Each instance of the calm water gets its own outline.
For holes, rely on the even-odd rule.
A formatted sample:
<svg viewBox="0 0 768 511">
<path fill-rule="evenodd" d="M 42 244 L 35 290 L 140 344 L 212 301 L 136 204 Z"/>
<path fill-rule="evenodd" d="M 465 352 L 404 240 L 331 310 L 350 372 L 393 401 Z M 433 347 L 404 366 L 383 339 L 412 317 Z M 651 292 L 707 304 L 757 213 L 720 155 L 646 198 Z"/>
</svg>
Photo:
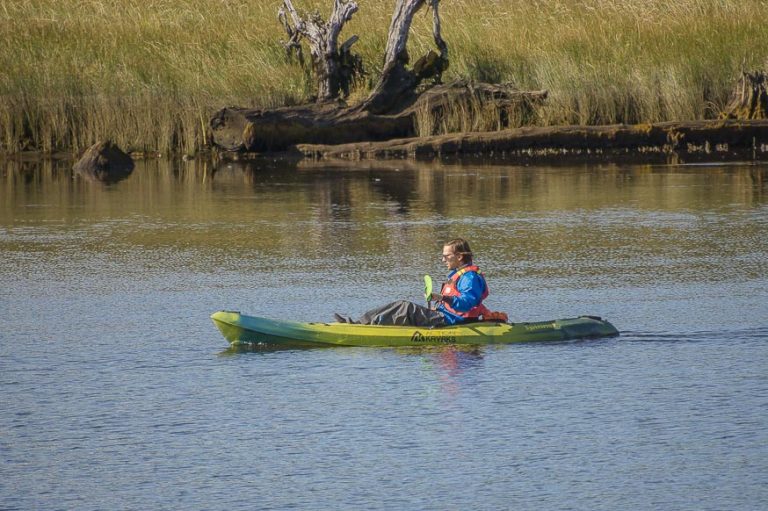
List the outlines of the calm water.
<svg viewBox="0 0 768 511">
<path fill-rule="evenodd" d="M 521 167 L 390 163 L 336 169 L 308 164 L 296 166 L 147 162 L 124 181 L 108 185 L 73 177 L 66 165 L 4 163 L 0 172 L 0 509 L 46 510 L 149 509 L 319 509 L 764 510 L 768 502 L 768 167 L 758 165 Z M 509 312 L 512 320 L 539 320 L 585 314 L 606 316 L 624 333 L 608 340 L 457 350 L 334 349 L 230 352 L 207 316 L 221 308 L 296 320 L 329 320 L 333 312 L 355 314 L 395 298 L 420 299 L 422 274 L 441 275 L 440 241 L 459 235 L 469 238 L 492 287 L 488 305 Z"/>
</svg>

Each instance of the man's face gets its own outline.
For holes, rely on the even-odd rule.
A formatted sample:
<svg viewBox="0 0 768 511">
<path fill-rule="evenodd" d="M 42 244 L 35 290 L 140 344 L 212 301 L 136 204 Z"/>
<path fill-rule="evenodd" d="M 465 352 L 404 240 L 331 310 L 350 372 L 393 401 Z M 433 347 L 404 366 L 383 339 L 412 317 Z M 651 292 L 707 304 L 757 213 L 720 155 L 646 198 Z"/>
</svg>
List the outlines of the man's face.
<svg viewBox="0 0 768 511">
<path fill-rule="evenodd" d="M 461 266 L 461 257 L 454 252 L 450 246 L 444 246 L 442 252 L 441 258 L 448 270 L 452 270 L 457 269 Z"/>
</svg>

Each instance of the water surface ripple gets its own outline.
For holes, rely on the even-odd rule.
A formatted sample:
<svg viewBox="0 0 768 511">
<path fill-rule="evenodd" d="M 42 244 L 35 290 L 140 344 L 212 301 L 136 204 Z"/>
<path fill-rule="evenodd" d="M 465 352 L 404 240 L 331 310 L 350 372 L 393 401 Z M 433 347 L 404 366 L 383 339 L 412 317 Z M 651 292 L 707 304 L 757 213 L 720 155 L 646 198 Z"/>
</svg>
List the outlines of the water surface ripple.
<svg viewBox="0 0 768 511">
<path fill-rule="evenodd" d="M 768 502 L 768 168 L 759 165 L 530 167 L 388 164 L 330 168 L 308 163 L 289 168 L 144 161 L 127 180 L 108 185 L 82 180 L 61 166 L 4 162 L 0 171 L 0 509 L 39 510 L 162 509 L 322 509 L 763 510 Z M 387 349 L 229 350 L 207 316 L 221 308 L 306 321 L 330 318 L 333 311 L 355 314 L 396 297 L 419 301 L 422 274 L 441 275 L 440 241 L 458 235 L 470 238 L 491 286 L 490 306 L 508 311 L 516 322 L 594 313 L 609 318 L 622 332 L 620 338 L 479 348 Z"/>
</svg>

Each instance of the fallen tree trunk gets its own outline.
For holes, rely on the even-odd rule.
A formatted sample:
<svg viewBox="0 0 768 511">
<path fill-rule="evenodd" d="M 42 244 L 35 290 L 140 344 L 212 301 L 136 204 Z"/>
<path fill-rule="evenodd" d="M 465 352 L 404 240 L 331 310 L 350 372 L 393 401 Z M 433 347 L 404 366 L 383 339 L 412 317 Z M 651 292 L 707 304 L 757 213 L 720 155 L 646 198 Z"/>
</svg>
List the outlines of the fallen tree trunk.
<svg viewBox="0 0 768 511">
<path fill-rule="evenodd" d="M 638 125 L 526 127 L 490 133 L 455 134 L 384 142 L 369 142 L 331 146 L 304 144 L 296 146 L 301 154 L 308 158 L 359 160 L 385 158 L 433 159 L 443 157 L 485 156 L 518 157 L 605 155 L 656 153 L 724 154 L 736 152 L 758 154 L 768 154 L 768 120 L 752 121 L 720 120 L 714 121 L 672 122 Z"/>
<path fill-rule="evenodd" d="M 225 108 L 216 113 L 211 122 L 211 134 L 215 145 L 227 151 L 252 152 L 269 152 L 284 151 L 299 143 L 339 144 L 369 140 L 384 140 L 414 136 L 413 121 L 409 117 L 389 116 L 377 116 L 364 112 L 349 112 L 341 109 L 335 104 L 313 105 L 265 110 L 255 110 L 236 108 Z"/>
<path fill-rule="evenodd" d="M 216 113 L 210 123 L 213 143 L 224 150 L 252 152 L 284 151 L 298 144 L 342 144 L 354 142 L 387 140 L 413 137 L 422 134 L 431 134 L 445 123 L 453 110 L 475 111 L 475 117 L 486 116 L 485 123 L 496 123 L 495 129 L 518 124 L 520 119 L 535 114 L 535 109 L 546 99 L 547 91 L 523 92 L 503 84 L 478 84 L 461 81 L 450 84 L 435 86 L 416 98 L 400 112 L 391 115 L 377 114 L 358 108 L 345 108 L 337 103 L 324 103 L 265 110 L 226 108 Z M 419 124 L 428 126 L 419 130 Z"/>
</svg>

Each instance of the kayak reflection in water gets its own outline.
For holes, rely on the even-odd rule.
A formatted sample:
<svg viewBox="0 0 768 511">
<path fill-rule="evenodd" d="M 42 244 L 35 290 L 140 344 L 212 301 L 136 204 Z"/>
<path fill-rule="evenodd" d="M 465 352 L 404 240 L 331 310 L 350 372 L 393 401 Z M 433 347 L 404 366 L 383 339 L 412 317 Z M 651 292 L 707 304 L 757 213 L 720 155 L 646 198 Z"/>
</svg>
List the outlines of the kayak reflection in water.
<svg viewBox="0 0 768 511">
<path fill-rule="evenodd" d="M 422 306 L 406 300 L 399 300 L 371 310 L 365 313 L 356 321 L 338 314 L 333 314 L 336 321 L 342 323 L 438 327 L 482 320 L 506 321 L 506 314 L 490 312 L 482 303 L 488 295 L 488 287 L 483 276 L 478 267 L 473 264 L 473 255 L 469 244 L 465 239 L 458 238 L 448 242 L 443 246 L 441 258 L 449 271 L 447 281 L 443 284 L 440 293 L 431 293 L 431 300 L 437 304 L 434 308 Z"/>
</svg>

